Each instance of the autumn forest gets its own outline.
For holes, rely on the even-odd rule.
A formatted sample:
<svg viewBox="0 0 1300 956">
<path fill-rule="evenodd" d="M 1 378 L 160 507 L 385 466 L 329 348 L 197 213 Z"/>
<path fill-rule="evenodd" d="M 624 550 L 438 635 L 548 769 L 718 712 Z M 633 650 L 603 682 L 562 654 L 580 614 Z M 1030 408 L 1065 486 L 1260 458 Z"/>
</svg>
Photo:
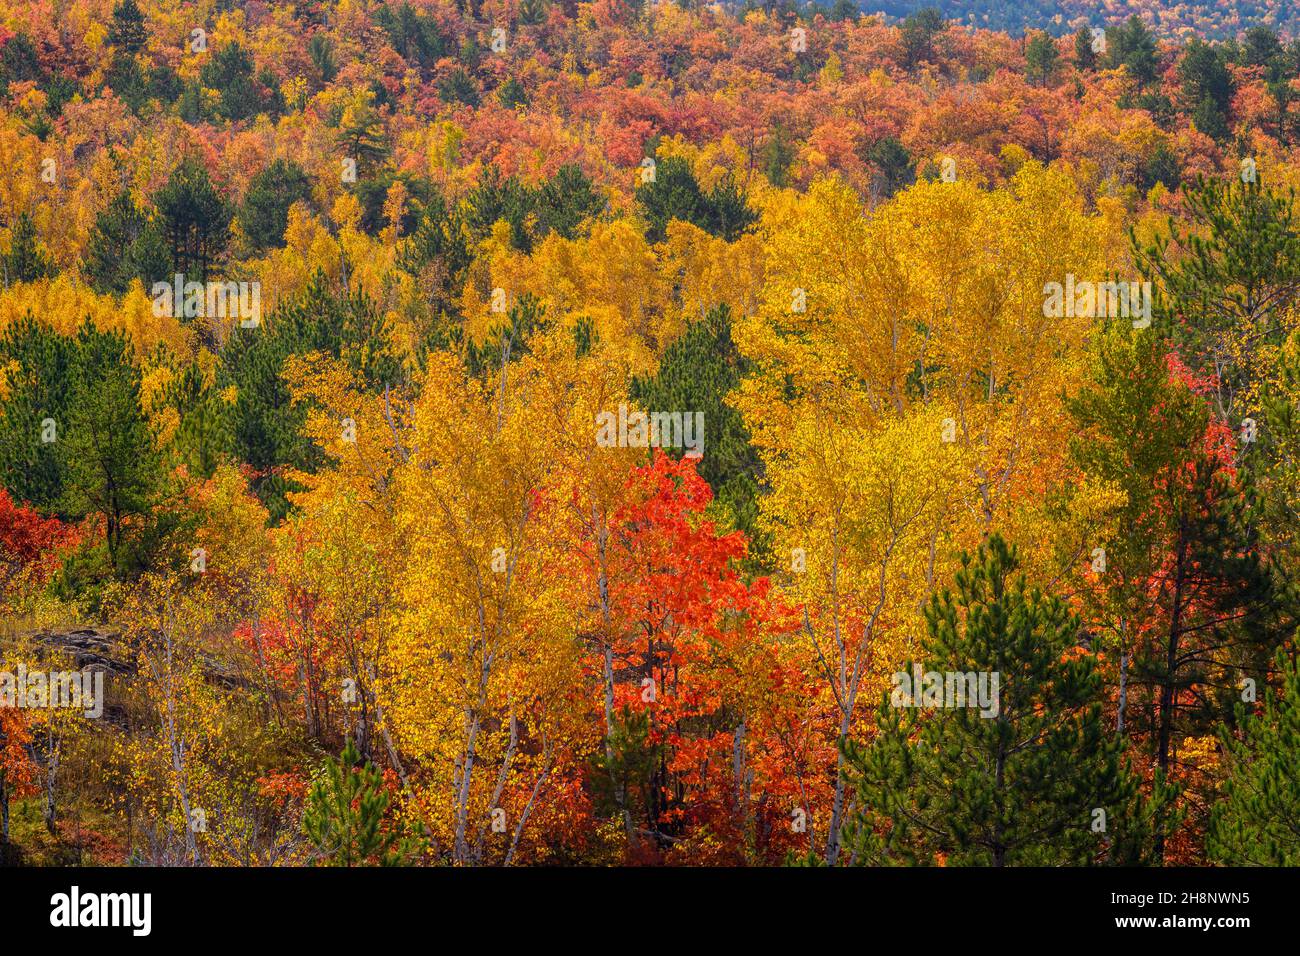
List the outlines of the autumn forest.
<svg viewBox="0 0 1300 956">
<path fill-rule="evenodd" d="M 674 0 L 0 0 L 0 864 L 15 866 L 887 866 L 1300 866 L 1300 120 L 1300 47 L 1285 3 L 1155 4 L 897 4 Z"/>
</svg>

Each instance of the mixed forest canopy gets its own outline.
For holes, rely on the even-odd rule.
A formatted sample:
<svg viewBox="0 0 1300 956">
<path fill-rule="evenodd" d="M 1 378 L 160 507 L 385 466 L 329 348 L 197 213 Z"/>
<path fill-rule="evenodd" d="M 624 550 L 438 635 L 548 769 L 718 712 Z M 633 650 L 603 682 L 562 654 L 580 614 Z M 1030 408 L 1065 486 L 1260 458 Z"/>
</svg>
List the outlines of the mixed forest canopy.
<svg viewBox="0 0 1300 956">
<path fill-rule="evenodd" d="M 1300 522 L 1300 56 L 1287 3 L 1055 5 L 1052 19 L 1036 5 L 951 4 L 865 15 L 848 1 L 810 6 L 555 0 L 248 2 L 145 0 L 0 1 L 0 858 L 23 864 L 1293 865 L 1300 863 L 1296 643 Z M 104 674 L 104 698 L 65 707 L 65 678 Z"/>
<path fill-rule="evenodd" d="M 931 7 L 945 18 L 974 28 L 1003 31 L 1015 35 L 1036 29 L 1059 35 L 1075 27 L 1081 21 L 1110 24 L 1138 16 L 1162 36 L 1185 41 L 1194 37 L 1232 41 L 1249 28 L 1261 28 L 1296 35 L 1298 9 L 1293 0 L 1245 0 L 1241 2 L 1218 2 L 1214 0 L 1186 0 L 1176 3 L 1163 3 L 1156 0 L 1014 0 L 865 0 L 858 5 L 865 12 L 878 12 L 899 20 Z"/>
</svg>

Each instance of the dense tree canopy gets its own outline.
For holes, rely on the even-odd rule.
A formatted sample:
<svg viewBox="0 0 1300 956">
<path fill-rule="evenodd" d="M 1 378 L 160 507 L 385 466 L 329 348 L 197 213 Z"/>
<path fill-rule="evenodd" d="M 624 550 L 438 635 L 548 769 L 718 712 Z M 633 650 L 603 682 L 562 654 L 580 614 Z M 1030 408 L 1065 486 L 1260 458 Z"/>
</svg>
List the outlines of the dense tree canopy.
<svg viewBox="0 0 1300 956">
<path fill-rule="evenodd" d="M 1295 863 L 1294 780 L 1300 492 L 1300 224 L 1294 200 L 1300 53 L 1269 1 L 1243 26 L 1237 4 L 1140 5 L 942 3 L 862 16 L 851 3 L 730 6 L 529 0 L 213 4 L 10 0 L 0 6 L 0 668 L 54 665 L 38 633 L 93 624 L 112 634 L 114 719 L 0 709 L 0 802 L 24 808 L 0 829 L 0 856 L 120 864 L 871 864 L 1020 865 Z"/>
</svg>

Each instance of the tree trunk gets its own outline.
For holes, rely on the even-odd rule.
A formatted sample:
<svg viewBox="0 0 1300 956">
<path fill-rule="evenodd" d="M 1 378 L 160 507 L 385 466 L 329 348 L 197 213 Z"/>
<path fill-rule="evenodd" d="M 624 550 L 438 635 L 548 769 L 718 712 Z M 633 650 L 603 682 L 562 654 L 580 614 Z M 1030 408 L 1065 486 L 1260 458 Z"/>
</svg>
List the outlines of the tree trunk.
<svg viewBox="0 0 1300 956">
<path fill-rule="evenodd" d="M 612 741 L 614 715 L 613 638 L 611 633 L 611 607 L 606 559 L 608 532 L 594 507 L 592 514 L 593 523 L 599 528 L 597 533 L 598 587 L 602 617 L 603 667 L 605 726 L 604 753 L 614 796 L 624 821 L 624 826 L 629 842 L 635 842 L 635 832 L 623 789 L 614 772 Z"/>
<path fill-rule="evenodd" d="M 1169 755 L 1172 733 L 1173 713 L 1176 702 L 1175 687 L 1175 669 L 1177 664 L 1181 624 L 1184 608 L 1183 594 L 1186 551 L 1186 540 L 1180 529 L 1166 657 L 1166 670 L 1162 677 L 1159 702 L 1159 718 L 1157 752 L 1157 766 L 1167 774 L 1170 762 Z M 1157 823 L 1154 845 L 1157 859 L 1163 864 L 1166 835 L 1162 824 Z"/>
<path fill-rule="evenodd" d="M 1117 720 L 1117 736 L 1123 737 L 1125 730 L 1125 714 L 1127 703 L 1127 679 L 1128 655 L 1126 651 L 1121 651 L 1120 660 L 1120 669 L 1119 692 Z"/>
<path fill-rule="evenodd" d="M 837 745 L 836 773 L 832 814 L 827 840 L 826 862 L 830 866 L 836 865 L 840 848 L 840 832 L 845 790 L 844 759 L 843 754 Z M 847 711 L 842 716 L 839 736 L 837 743 L 841 744 L 848 739 L 850 727 L 850 717 Z"/>
<path fill-rule="evenodd" d="M 504 865 L 508 866 L 512 865 L 520 838 L 531 813 L 539 793 L 550 774 L 553 764 L 553 758 L 548 758 L 544 763 L 543 773 L 537 779 L 526 804 L 517 822 L 505 860 Z"/>
<path fill-rule="evenodd" d="M 735 788 L 735 797 L 740 833 L 744 834 L 747 842 L 750 836 L 750 796 L 748 782 L 748 771 L 746 765 L 745 739 L 747 730 L 746 723 L 742 720 L 734 732 L 733 741 L 733 773 Z"/>
<path fill-rule="evenodd" d="M 486 654 L 481 666 L 476 706 L 466 711 L 466 747 L 457 796 L 456 813 L 456 823 L 453 848 L 454 860 L 459 863 L 469 862 L 469 849 L 467 836 L 468 824 L 468 809 L 474 765 L 477 757 L 477 740 L 480 728 L 481 715 L 487 704 L 487 688 L 491 667 L 490 661 Z"/>
<path fill-rule="evenodd" d="M 0 768 L 0 847 L 8 848 L 10 831 L 9 820 L 9 806 L 5 771 Z"/>
<path fill-rule="evenodd" d="M 58 742 L 51 737 L 50 745 L 47 759 L 44 811 L 44 822 L 47 830 L 52 836 L 56 835 L 55 823 L 56 819 L 56 778 L 60 760 L 60 747 Z"/>
<path fill-rule="evenodd" d="M 994 824 L 993 845 L 993 865 L 997 867 L 1005 867 L 1005 847 L 1003 842 L 1004 834 L 1002 828 L 1000 813 L 998 819 Z M 1005 746 L 1000 740 L 996 759 L 995 780 L 995 789 L 1000 803 L 1003 796 L 1006 756 Z"/>
<path fill-rule="evenodd" d="M 1127 685 L 1127 676 L 1129 655 L 1124 643 L 1123 622 L 1121 621 L 1120 629 L 1121 633 L 1119 689 L 1117 712 L 1117 736 L 1123 737 L 1125 732 L 1125 722 L 1128 690 Z"/>
</svg>

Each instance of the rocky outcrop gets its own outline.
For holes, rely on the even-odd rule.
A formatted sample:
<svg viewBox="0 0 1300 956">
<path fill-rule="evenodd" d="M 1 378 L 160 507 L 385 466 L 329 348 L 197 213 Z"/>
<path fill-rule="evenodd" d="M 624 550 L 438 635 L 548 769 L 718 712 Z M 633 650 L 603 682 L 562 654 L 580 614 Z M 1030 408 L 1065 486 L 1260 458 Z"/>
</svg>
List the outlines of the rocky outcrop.
<svg viewBox="0 0 1300 956">
<path fill-rule="evenodd" d="M 68 657 L 78 670 L 89 668 L 113 674 L 125 675 L 134 673 L 136 668 L 133 660 L 122 644 L 121 635 L 110 630 L 92 627 L 38 630 L 20 635 L 20 640 L 31 643 L 37 647 Z"/>
<path fill-rule="evenodd" d="M 109 628 L 92 626 L 40 629 L 18 633 L 17 642 L 30 645 L 38 651 L 44 650 L 63 656 L 72 661 L 75 669 L 101 670 L 110 675 L 132 676 L 137 670 L 135 655 L 120 633 Z M 208 653 L 200 653 L 202 670 L 206 678 L 214 683 L 233 689 L 251 687 L 250 682 L 243 677 L 228 663 Z"/>
</svg>

